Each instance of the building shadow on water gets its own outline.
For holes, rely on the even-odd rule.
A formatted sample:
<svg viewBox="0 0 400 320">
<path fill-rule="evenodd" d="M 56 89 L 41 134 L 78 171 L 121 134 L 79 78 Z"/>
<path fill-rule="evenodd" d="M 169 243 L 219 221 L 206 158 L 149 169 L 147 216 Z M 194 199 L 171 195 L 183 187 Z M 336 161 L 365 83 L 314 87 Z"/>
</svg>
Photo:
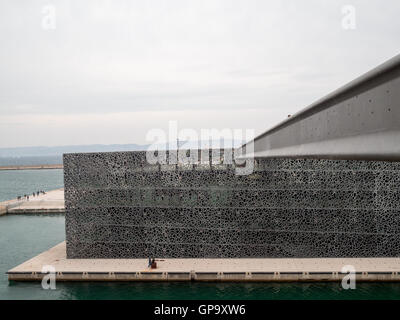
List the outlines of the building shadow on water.
<svg viewBox="0 0 400 320">
<path fill-rule="evenodd" d="M 342 300 L 365 299 L 400 299 L 400 283 L 358 283 L 355 290 L 344 290 L 339 283 L 231 283 L 169 282 L 165 283 L 155 282 L 112 282 L 108 283 L 102 282 L 78 282 L 74 283 L 58 282 L 55 290 L 43 290 L 40 283 L 25 283 L 9 282 L 10 293 L 14 291 L 20 299 L 75 299 L 79 300 L 108 299 L 115 299 L 150 300 L 154 299 L 185 300 L 198 299 L 203 300 L 228 300 L 232 299 L 243 300 L 317 300 L 338 299 Z M 10 294 L 11 298 L 15 294 Z M 22 296 L 21 291 L 25 292 Z"/>
</svg>

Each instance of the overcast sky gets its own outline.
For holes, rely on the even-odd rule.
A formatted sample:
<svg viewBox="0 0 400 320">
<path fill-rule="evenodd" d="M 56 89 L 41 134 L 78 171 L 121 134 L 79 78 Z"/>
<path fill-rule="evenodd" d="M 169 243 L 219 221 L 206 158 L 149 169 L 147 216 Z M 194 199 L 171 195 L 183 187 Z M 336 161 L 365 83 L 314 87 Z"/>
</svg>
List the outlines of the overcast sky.
<svg viewBox="0 0 400 320">
<path fill-rule="evenodd" d="M 153 128 L 167 128 L 169 120 L 177 120 L 180 128 L 210 128 L 253 129 L 258 134 L 379 64 L 400 53 L 400 2 L 396 0 L 341 1 L 329 0 L 239 0 L 139 0 L 81 1 L 1 0 L 0 6 L 0 147 L 72 145 L 79 144 L 146 143 L 146 133 Z M 343 5 L 353 5 L 356 13 L 355 29 L 343 29 Z"/>
</svg>

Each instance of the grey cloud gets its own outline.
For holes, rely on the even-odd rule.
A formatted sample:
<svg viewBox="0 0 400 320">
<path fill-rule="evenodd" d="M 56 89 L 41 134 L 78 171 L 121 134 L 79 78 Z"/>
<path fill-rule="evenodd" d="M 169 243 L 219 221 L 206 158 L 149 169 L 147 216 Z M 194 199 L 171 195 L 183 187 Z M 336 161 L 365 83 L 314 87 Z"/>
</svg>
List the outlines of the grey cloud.
<svg viewBox="0 0 400 320">
<path fill-rule="evenodd" d="M 341 28 L 341 7 L 349 1 L 293 0 L 266 1 L 212 0 L 195 1 L 169 0 L 130 1 L 126 0 L 102 1 L 54 0 L 22 1 L 4 0 L 0 2 L 0 116 L 34 113 L 39 114 L 57 114 L 124 112 L 151 110 L 255 109 L 278 110 L 284 114 L 298 110 L 398 53 L 398 39 L 400 3 L 396 0 L 351 1 L 357 11 L 357 30 L 346 31 Z M 51 4 L 56 8 L 56 30 L 42 30 L 43 6 Z"/>
</svg>

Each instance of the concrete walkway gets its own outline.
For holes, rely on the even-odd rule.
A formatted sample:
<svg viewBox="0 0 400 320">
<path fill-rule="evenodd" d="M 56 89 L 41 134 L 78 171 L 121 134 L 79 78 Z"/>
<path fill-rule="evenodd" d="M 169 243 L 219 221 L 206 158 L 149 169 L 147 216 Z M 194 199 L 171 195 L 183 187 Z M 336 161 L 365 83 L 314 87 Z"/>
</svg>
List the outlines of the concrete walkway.
<svg viewBox="0 0 400 320">
<path fill-rule="evenodd" d="M 348 271 L 342 273 L 342 267 L 350 265 L 354 267 L 358 281 L 400 281 L 400 258 L 334 258 L 312 259 L 167 259 L 157 262 L 157 269 L 147 269 L 148 259 L 66 259 L 66 243 L 62 243 L 14 268 L 8 272 L 9 280 L 24 281 L 31 281 L 40 280 L 43 276 L 42 267 L 46 265 L 54 266 L 58 281 L 144 281 L 148 280 L 157 281 L 341 281 Z"/>
<path fill-rule="evenodd" d="M 29 196 L 29 200 L 16 200 L 16 199 L 8 201 L 0 202 L 0 208 L 3 208 L 3 214 L 10 214 L 45 213 L 65 213 L 64 194 L 64 189 L 58 189 L 56 190 L 50 191 L 45 194 L 41 194 L 38 196 L 33 197 L 32 194 Z"/>
<path fill-rule="evenodd" d="M 63 165 L 61 164 L 53 164 L 51 165 L 26 165 L 4 166 L 0 166 L 0 171 L 3 170 L 32 170 L 51 169 L 63 169 Z"/>
</svg>

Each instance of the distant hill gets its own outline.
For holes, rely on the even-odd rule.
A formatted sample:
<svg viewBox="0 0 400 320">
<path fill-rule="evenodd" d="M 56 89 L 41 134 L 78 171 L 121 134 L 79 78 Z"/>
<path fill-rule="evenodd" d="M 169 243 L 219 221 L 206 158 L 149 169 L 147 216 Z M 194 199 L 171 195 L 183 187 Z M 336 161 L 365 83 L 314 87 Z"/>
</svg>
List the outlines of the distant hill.
<svg viewBox="0 0 400 320">
<path fill-rule="evenodd" d="M 150 145 L 126 144 L 119 144 L 105 145 L 97 144 L 95 145 L 83 145 L 61 146 L 47 147 L 43 146 L 31 147 L 0 148 L 0 166 L 17 165 L 39 165 L 62 164 L 62 154 L 67 153 L 98 152 L 129 151 L 141 151 L 148 150 Z M 197 141 L 179 141 L 179 148 L 191 149 L 195 149 L 201 146 L 206 148 L 208 147 L 217 148 L 221 147 L 220 142 L 216 141 L 203 142 Z M 225 143 L 234 147 L 239 147 L 244 141 L 230 140 L 225 140 Z M 156 149 L 163 150 L 167 149 L 167 144 L 160 144 L 153 146 Z"/>
<path fill-rule="evenodd" d="M 128 144 L 124 144 L 102 145 L 98 144 L 96 145 L 84 145 L 64 146 L 44 147 L 46 146 L 30 147 L 0 148 L 0 166 L 13 165 L 29 165 L 52 164 L 62 164 L 62 154 L 65 153 L 90 152 L 100 152 L 123 151 L 131 151 L 146 150 L 149 145 Z"/>
</svg>

